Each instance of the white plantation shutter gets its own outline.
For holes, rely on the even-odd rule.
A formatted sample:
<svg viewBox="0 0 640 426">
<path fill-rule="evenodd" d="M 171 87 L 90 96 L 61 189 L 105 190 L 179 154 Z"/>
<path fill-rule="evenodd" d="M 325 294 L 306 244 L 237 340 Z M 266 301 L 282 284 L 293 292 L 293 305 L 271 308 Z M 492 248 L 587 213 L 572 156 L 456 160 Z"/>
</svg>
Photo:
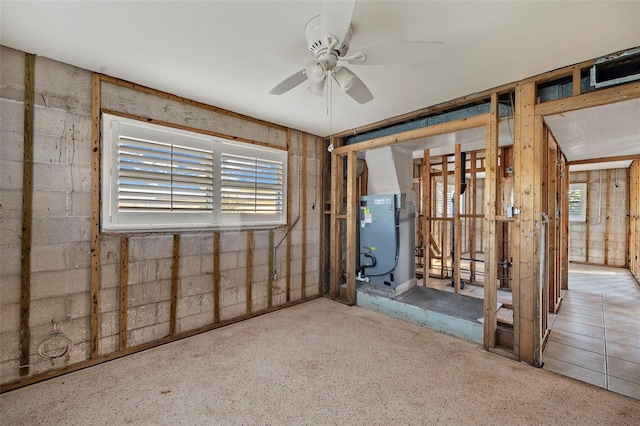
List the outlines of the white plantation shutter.
<svg viewBox="0 0 640 426">
<path fill-rule="evenodd" d="M 282 161 L 273 161 L 257 158 L 227 154 L 222 154 L 221 165 L 221 213 L 283 213 L 283 166 Z"/>
<path fill-rule="evenodd" d="M 233 141 L 116 116 L 103 113 L 102 200 L 101 226 L 104 231 L 132 231 L 198 229 L 286 224 L 286 151 Z"/>
<path fill-rule="evenodd" d="M 213 211 L 213 153 L 197 149 L 174 145 L 120 137 L 118 148 L 118 210 L 129 211 L 138 209 L 152 210 Z"/>
</svg>

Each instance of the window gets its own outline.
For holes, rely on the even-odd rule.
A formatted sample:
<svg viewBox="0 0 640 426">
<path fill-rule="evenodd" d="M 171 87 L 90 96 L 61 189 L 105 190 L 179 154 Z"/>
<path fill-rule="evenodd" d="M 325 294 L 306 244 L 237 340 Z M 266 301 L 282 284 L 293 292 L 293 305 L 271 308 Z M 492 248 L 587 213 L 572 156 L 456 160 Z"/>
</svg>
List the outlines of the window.
<svg viewBox="0 0 640 426">
<path fill-rule="evenodd" d="M 103 118 L 102 230 L 111 231 L 165 230 L 273 225 L 285 224 L 286 151 L 261 147 L 105 114 Z"/>
<path fill-rule="evenodd" d="M 585 222 L 586 220 L 587 187 L 587 183 L 576 183 L 574 184 L 570 184 L 569 191 L 569 220 L 575 222 Z"/>
</svg>

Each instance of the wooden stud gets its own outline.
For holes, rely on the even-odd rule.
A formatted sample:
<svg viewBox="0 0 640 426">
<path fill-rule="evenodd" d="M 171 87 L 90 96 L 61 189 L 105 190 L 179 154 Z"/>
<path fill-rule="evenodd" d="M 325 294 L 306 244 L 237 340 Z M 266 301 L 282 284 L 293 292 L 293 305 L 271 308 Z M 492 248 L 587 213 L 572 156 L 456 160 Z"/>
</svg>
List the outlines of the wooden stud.
<svg viewBox="0 0 640 426">
<path fill-rule="evenodd" d="M 246 284 L 246 315 L 250 314 L 252 311 L 252 292 L 253 270 L 253 231 L 247 231 L 247 249 Z"/>
<path fill-rule="evenodd" d="M 611 183 L 611 169 L 608 169 L 607 172 L 606 195 L 605 226 L 604 251 L 604 264 L 605 266 L 609 264 L 609 244 L 611 229 L 611 222 L 610 218 L 611 214 L 611 194 L 612 190 Z"/>
<path fill-rule="evenodd" d="M 24 80 L 25 89 L 24 98 L 24 120 L 23 179 L 22 218 L 21 253 L 21 275 L 20 298 L 20 363 L 19 372 L 20 376 L 28 375 L 30 371 L 30 329 L 29 325 L 30 311 L 31 257 L 33 186 L 33 160 L 34 128 L 35 70 L 35 54 L 25 54 Z"/>
<path fill-rule="evenodd" d="M 442 164 L 443 204 L 443 221 L 441 221 L 441 238 L 440 242 L 441 252 L 441 277 L 445 277 L 447 272 L 448 255 L 449 255 L 448 243 L 450 236 L 448 229 L 448 224 L 449 214 L 448 210 L 449 206 L 449 202 L 447 194 L 448 192 L 448 181 L 449 177 L 448 170 L 448 155 L 442 155 Z"/>
<path fill-rule="evenodd" d="M 604 162 L 626 161 L 633 160 L 640 160 L 640 154 L 632 154 L 630 155 L 616 156 L 593 158 L 594 159 L 577 160 L 566 163 L 570 166 L 599 163 Z"/>
<path fill-rule="evenodd" d="M 291 133 L 291 129 L 288 128 L 286 132 L 287 147 L 288 151 L 287 172 L 288 179 L 287 180 L 287 191 L 288 197 L 286 210 L 287 222 L 288 226 L 292 227 L 292 204 L 291 200 L 292 188 L 292 181 L 291 177 L 293 173 L 293 152 Z M 285 258 L 285 292 L 286 302 L 290 302 L 291 298 L 291 237 L 286 234 L 285 251 L 286 251 Z"/>
<path fill-rule="evenodd" d="M 477 225 L 476 221 L 477 207 L 477 152 L 473 150 L 470 154 L 470 183 L 469 187 L 470 209 L 471 216 L 470 220 L 469 235 L 470 244 L 469 251 L 469 255 L 471 259 L 476 259 L 476 231 Z M 476 277 L 476 262 L 472 261 L 470 263 L 470 281 L 475 283 Z M 479 215 L 478 217 L 483 217 L 483 215 Z"/>
<path fill-rule="evenodd" d="M 460 201 L 462 198 L 460 191 L 462 179 L 461 172 L 463 167 L 462 163 L 461 144 L 455 144 L 455 158 L 454 189 L 453 193 L 454 197 L 454 201 L 453 205 L 454 209 L 453 214 L 454 219 L 453 228 L 454 229 L 452 243 L 454 249 L 452 261 L 454 292 L 459 294 L 461 285 L 460 266 L 462 243 L 462 231 L 460 215 Z"/>
<path fill-rule="evenodd" d="M 333 299 L 339 296 L 339 290 L 341 282 L 341 264 L 342 252 L 340 232 L 341 219 L 339 218 L 343 202 L 343 174 L 342 161 L 343 157 L 332 153 L 331 160 L 331 226 L 330 247 L 331 251 L 330 266 L 330 294 Z"/>
<path fill-rule="evenodd" d="M 491 98 L 491 119 L 489 124 L 486 128 L 485 165 L 484 204 L 483 250 L 485 254 L 484 311 L 484 347 L 488 349 L 496 346 L 497 315 L 497 288 L 498 284 L 497 271 L 498 265 L 496 231 L 497 226 L 496 217 L 496 210 L 498 198 L 498 101 L 497 94 L 493 94 Z"/>
<path fill-rule="evenodd" d="M 128 287 L 129 255 L 129 237 L 121 237 L 120 242 L 120 255 L 119 306 L 119 349 L 121 350 L 127 348 L 127 327 L 128 305 Z"/>
<path fill-rule="evenodd" d="M 91 187 L 91 248 L 90 271 L 90 295 L 91 299 L 90 312 L 90 357 L 95 359 L 99 354 L 100 330 L 100 254 L 101 244 L 99 220 L 100 218 L 100 166 L 101 160 L 100 131 L 101 88 L 99 75 L 94 73 L 92 76 L 92 154 Z"/>
<path fill-rule="evenodd" d="M 220 275 L 220 232 L 214 232 L 213 235 L 213 301 L 214 323 L 220 323 L 220 296 L 221 298 L 220 283 L 221 278 Z"/>
<path fill-rule="evenodd" d="M 274 273 L 273 264 L 274 234 L 274 229 L 270 229 L 268 236 L 268 284 L 267 282 L 268 290 L 268 295 L 267 293 L 268 301 L 268 308 L 271 308 L 273 305 L 273 271 Z"/>
<path fill-rule="evenodd" d="M 561 290 L 568 290 L 569 260 L 569 218 L 568 214 L 569 208 L 569 202 L 568 198 L 570 183 L 569 168 L 566 161 L 566 158 L 563 154 L 562 159 L 561 192 L 561 212 L 565 212 L 561 217 L 560 234 L 561 280 Z"/>
<path fill-rule="evenodd" d="M 421 175 L 422 209 L 421 208 L 422 218 L 423 248 L 423 265 L 424 270 L 423 277 L 423 284 L 426 288 L 429 280 L 430 265 L 431 263 L 430 251 L 431 223 L 428 217 L 432 216 L 431 208 L 432 204 L 431 199 L 431 176 L 430 153 L 430 149 L 425 149 L 423 152 Z"/>
<path fill-rule="evenodd" d="M 572 77 L 572 96 L 576 96 L 581 94 L 581 69 L 577 67 L 573 70 Z"/>
<path fill-rule="evenodd" d="M 627 212 L 627 220 L 625 220 L 625 228 L 626 228 L 624 245 L 625 249 L 625 262 L 624 266 L 629 269 L 629 263 L 630 253 L 629 249 L 630 235 L 630 224 L 631 220 L 630 207 L 630 170 L 625 168 L 624 172 L 625 176 L 624 175 L 626 186 L 627 192 L 625 207 L 625 212 Z"/>
<path fill-rule="evenodd" d="M 299 157 L 301 164 L 301 187 L 298 189 L 301 197 L 301 210 L 300 214 L 301 218 L 301 299 L 306 299 L 306 258 L 307 230 L 307 137 L 306 133 L 302 133 L 301 150 Z"/>
<path fill-rule="evenodd" d="M 172 258 L 171 281 L 170 317 L 170 336 L 175 336 L 177 333 L 177 312 L 178 290 L 180 256 L 180 234 L 173 234 Z"/>
<path fill-rule="evenodd" d="M 356 228 L 357 208 L 357 182 L 356 171 L 357 159 L 355 151 L 350 151 L 347 156 L 347 222 L 346 226 L 347 230 L 346 234 L 347 238 L 346 252 L 347 256 L 346 267 L 347 302 L 353 306 L 356 302 L 356 279 L 355 275 L 356 267 L 356 260 L 358 248 L 357 245 Z"/>
<path fill-rule="evenodd" d="M 585 261 L 588 262 L 590 261 L 590 238 L 591 224 L 590 217 L 591 211 L 590 204 L 591 204 L 587 193 L 586 213 L 585 224 Z M 589 169 L 587 172 L 587 191 L 588 193 L 591 183 L 592 173 Z"/>
</svg>

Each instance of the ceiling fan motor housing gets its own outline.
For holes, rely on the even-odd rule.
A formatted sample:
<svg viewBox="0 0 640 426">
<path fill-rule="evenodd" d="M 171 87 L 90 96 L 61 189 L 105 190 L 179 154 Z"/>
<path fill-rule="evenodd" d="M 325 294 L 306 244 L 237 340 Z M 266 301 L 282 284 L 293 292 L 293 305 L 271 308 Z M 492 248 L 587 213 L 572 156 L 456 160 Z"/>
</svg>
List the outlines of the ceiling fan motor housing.
<svg viewBox="0 0 640 426">
<path fill-rule="evenodd" d="M 349 43 L 351 39 L 352 30 L 350 25 L 349 28 L 343 40 L 339 40 L 340 45 L 330 50 L 327 44 L 326 34 L 322 34 L 321 27 L 321 21 L 320 16 L 316 16 L 309 21 L 305 28 L 305 34 L 308 44 L 309 51 L 317 60 L 331 62 L 331 66 L 335 66 L 339 57 L 345 56 L 349 49 Z"/>
</svg>

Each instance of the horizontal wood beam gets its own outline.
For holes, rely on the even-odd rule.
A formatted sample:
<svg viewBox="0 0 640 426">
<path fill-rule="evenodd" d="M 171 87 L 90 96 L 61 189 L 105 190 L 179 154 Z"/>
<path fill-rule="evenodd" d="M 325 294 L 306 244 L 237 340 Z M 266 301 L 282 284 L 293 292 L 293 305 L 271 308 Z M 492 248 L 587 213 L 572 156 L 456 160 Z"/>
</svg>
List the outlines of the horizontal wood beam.
<svg viewBox="0 0 640 426">
<path fill-rule="evenodd" d="M 627 161 L 640 160 L 640 154 L 633 155 L 628 155 L 607 157 L 603 157 L 591 159 L 580 160 L 572 161 L 568 161 L 567 164 L 569 166 L 576 165 L 591 164 L 605 162 Z M 572 181 L 572 183 L 578 183 L 573 181 Z"/>
<path fill-rule="evenodd" d="M 623 101 L 640 98 L 640 82 L 636 81 L 625 85 L 617 86 L 588 93 L 547 102 L 535 105 L 535 114 L 544 116 L 549 115 L 568 112 L 581 109 L 606 105 Z"/>
<path fill-rule="evenodd" d="M 476 116 L 412 130 L 390 135 L 336 148 L 333 153 L 335 155 L 342 155 L 354 151 L 359 151 L 376 148 L 408 141 L 430 137 L 484 126 L 488 123 L 491 114 L 482 114 Z"/>
</svg>

